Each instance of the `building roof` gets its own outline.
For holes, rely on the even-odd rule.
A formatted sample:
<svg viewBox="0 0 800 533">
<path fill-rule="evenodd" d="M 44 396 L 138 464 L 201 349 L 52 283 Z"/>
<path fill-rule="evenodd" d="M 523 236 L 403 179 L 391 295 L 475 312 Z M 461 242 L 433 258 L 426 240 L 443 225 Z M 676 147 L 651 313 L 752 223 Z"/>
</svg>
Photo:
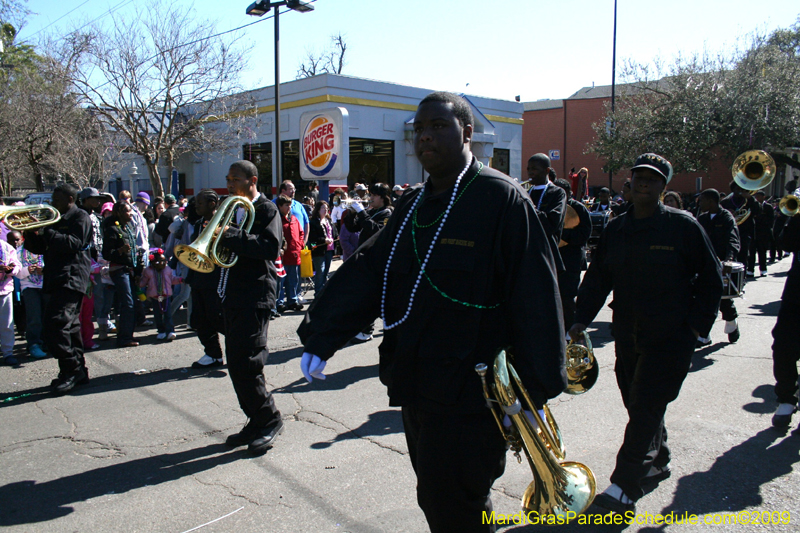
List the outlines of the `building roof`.
<svg viewBox="0 0 800 533">
<path fill-rule="evenodd" d="M 523 102 L 524 111 L 531 111 L 553 109 L 563 108 L 563 99 L 545 99 L 532 102 Z"/>
</svg>

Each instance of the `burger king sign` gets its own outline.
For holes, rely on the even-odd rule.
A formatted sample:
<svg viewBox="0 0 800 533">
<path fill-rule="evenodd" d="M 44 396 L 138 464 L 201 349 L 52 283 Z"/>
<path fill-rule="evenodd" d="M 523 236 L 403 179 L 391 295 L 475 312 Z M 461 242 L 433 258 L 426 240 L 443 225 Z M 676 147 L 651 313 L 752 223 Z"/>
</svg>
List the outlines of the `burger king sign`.
<svg viewBox="0 0 800 533">
<path fill-rule="evenodd" d="M 340 107 L 325 110 L 306 112 L 301 116 L 300 129 L 301 133 L 300 160 L 300 173 L 302 178 L 306 180 L 326 180 L 345 179 L 349 172 L 349 123 L 347 110 Z"/>
</svg>

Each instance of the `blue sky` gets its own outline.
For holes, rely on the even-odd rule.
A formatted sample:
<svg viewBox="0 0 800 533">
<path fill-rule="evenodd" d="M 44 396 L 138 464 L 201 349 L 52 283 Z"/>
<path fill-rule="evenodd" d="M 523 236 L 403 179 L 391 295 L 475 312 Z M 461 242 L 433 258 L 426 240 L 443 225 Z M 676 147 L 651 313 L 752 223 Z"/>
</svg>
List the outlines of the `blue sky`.
<svg viewBox="0 0 800 533">
<path fill-rule="evenodd" d="M 520 94 L 522 101 L 566 97 L 585 86 L 611 84 L 613 0 L 544 2 L 529 0 L 486 1 L 464 0 L 316 0 L 314 12 L 302 14 L 293 12 L 281 16 L 281 80 L 292 80 L 307 49 L 325 49 L 332 34 L 344 33 L 348 47 L 344 74 L 414 86 L 512 100 Z M 793 24 L 800 13 L 800 4 L 792 0 L 762 0 L 756 4 L 742 0 L 677 0 L 658 2 L 618 0 L 617 59 L 618 72 L 623 59 L 647 62 L 659 57 L 666 60 L 703 49 L 720 50 L 737 45 L 737 39 L 757 29 L 766 32 Z M 100 24 L 114 17 L 125 17 L 147 5 L 146 0 L 29 0 L 28 6 L 33 12 L 20 34 L 21 39 L 35 39 L 39 30 L 57 35 L 84 22 L 102 16 Z M 246 89 L 273 84 L 273 23 L 271 19 L 241 31 L 241 37 L 255 46 L 243 78 Z M 199 18 L 214 19 L 220 31 L 255 21 L 244 13 L 249 1 L 176 0 L 172 2 L 194 10 Z"/>
</svg>

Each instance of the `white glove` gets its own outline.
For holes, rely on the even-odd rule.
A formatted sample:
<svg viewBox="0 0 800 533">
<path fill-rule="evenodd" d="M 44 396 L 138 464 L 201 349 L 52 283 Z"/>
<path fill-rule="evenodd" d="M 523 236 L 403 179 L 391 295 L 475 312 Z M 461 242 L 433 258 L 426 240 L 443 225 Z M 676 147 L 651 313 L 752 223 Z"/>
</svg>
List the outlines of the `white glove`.
<svg viewBox="0 0 800 533">
<path fill-rule="evenodd" d="M 355 201 L 351 203 L 350 208 L 356 212 L 357 213 L 359 213 L 364 210 L 364 209 L 360 201 Z"/>
<path fill-rule="evenodd" d="M 300 366 L 303 374 L 309 383 L 315 378 L 322 380 L 326 380 L 326 376 L 322 373 L 326 365 L 326 361 L 321 360 L 318 356 L 305 352 L 302 355 Z"/>
</svg>

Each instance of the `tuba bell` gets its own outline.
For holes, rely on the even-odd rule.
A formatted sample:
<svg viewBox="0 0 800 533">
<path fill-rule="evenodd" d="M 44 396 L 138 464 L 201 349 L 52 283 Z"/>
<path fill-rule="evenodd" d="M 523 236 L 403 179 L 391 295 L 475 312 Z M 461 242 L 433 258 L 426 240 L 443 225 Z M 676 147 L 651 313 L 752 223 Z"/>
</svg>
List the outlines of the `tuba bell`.
<svg viewBox="0 0 800 533">
<path fill-rule="evenodd" d="M 4 206 L 0 205 L 0 220 L 10 229 L 16 231 L 28 231 L 35 230 L 56 223 L 61 217 L 59 211 L 51 205 L 40 204 L 38 205 L 14 206 Z"/>
<path fill-rule="evenodd" d="M 175 246 L 174 253 L 176 258 L 189 268 L 198 272 L 205 273 L 213 271 L 216 266 L 223 268 L 232 268 L 239 259 L 227 249 L 220 246 L 219 236 L 232 222 L 238 208 L 242 206 L 245 210 L 245 214 L 239 227 L 249 232 L 252 227 L 255 216 L 255 210 L 251 201 L 244 196 L 229 196 L 221 204 L 198 237 L 191 244 Z"/>
<path fill-rule="evenodd" d="M 752 191 L 760 190 L 770 184 L 776 175 L 776 165 L 774 159 L 766 152 L 762 150 L 750 150 L 739 155 L 735 160 L 731 170 L 734 181 L 738 186 L 745 190 Z"/>
<path fill-rule="evenodd" d="M 564 461 L 563 447 L 558 454 L 555 449 L 561 442 L 556 443 L 555 435 L 557 431 L 552 415 L 545 404 L 547 422 L 542 420 L 514 368 L 507 360 L 506 350 L 501 350 L 496 357 L 493 366 L 494 383 L 488 384 L 486 379 L 487 365 L 477 364 L 475 370 L 480 376 L 487 405 L 490 409 L 506 441 L 521 463 L 520 451 L 524 451 L 534 478 L 525 491 L 522 500 L 522 507 L 526 513 L 535 512 L 541 517 L 551 515 L 565 517 L 584 512 L 592 504 L 596 491 L 596 481 L 591 469 L 581 463 Z M 508 429 L 504 426 L 502 418 L 507 415 L 513 424 Z M 534 418 L 533 423 L 524 411 L 530 411 Z"/>
<path fill-rule="evenodd" d="M 593 352 L 591 340 L 587 331 L 583 331 L 582 335 L 585 341 L 586 346 L 575 343 L 575 339 L 571 339 L 566 349 L 566 369 L 568 381 L 568 385 L 564 392 L 568 394 L 575 395 L 583 394 L 593 387 L 597 380 L 599 375 L 599 367 Z"/>
<path fill-rule="evenodd" d="M 780 210 L 784 215 L 788 217 L 792 217 L 796 215 L 800 212 L 800 198 L 798 195 L 800 191 L 795 191 L 795 193 L 784 197 L 780 200 L 779 205 Z"/>
</svg>

